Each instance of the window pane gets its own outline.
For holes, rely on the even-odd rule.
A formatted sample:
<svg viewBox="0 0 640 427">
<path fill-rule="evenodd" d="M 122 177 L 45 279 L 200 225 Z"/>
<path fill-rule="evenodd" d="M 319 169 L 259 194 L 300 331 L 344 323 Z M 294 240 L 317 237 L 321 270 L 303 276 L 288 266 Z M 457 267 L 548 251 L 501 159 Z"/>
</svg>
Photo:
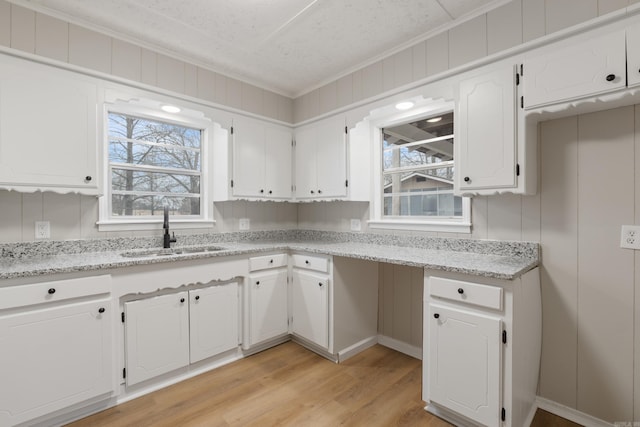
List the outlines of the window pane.
<svg viewBox="0 0 640 427">
<path fill-rule="evenodd" d="M 114 168 L 112 171 L 112 189 L 116 191 L 155 192 L 162 193 L 185 193 L 200 194 L 200 175 L 183 175 L 166 173 L 128 170 Z"/>
<path fill-rule="evenodd" d="M 453 159 L 453 138 L 438 140 L 434 142 L 425 142 L 420 144 L 404 147 L 396 142 L 394 147 L 384 151 L 383 158 L 383 170 L 387 170 L 391 168 L 436 164 L 445 161 Z"/>
<path fill-rule="evenodd" d="M 109 113 L 109 136 L 116 138 L 127 139 L 180 146 L 200 149 L 201 139 L 201 130 L 137 117 L 129 116 L 123 114 Z"/>
<path fill-rule="evenodd" d="M 200 151 L 188 150 L 163 146 L 157 146 L 137 143 L 119 140 L 110 140 L 109 155 L 111 162 L 142 165 L 150 165 L 169 168 L 196 170 L 200 170 Z"/>
<path fill-rule="evenodd" d="M 200 201 L 199 197 L 176 197 L 154 196 L 146 196 L 130 195 L 126 195 L 112 195 L 112 216 L 116 217 L 131 216 L 146 216 L 163 215 L 163 210 L 165 205 L 169 207 L 171 215 L 200 215 Z"/>
</svg>

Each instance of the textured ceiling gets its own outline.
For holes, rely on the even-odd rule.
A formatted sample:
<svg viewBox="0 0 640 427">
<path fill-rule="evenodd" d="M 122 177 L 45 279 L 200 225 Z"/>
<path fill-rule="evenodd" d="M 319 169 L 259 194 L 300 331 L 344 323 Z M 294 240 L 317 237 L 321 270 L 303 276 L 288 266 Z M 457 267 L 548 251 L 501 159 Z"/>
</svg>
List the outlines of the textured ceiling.
<svg viewBox="0 0 640 427">
<path fill-rule="evenodd" d="M 113 35 L 123 35 L 125 39 L 142 43 L 168 53 L 172 52 L 217 71 L 290 96 L 296 96 L 338 77 L 347 70 L 351 70 L 440 28 L 457 19 L 466 17 L 505 3 L 505 0 L 187 0 L 23 0 L 17 2 L 27 7 L 65 17 L 80 24 L 105 30 Z"/>
</svg>

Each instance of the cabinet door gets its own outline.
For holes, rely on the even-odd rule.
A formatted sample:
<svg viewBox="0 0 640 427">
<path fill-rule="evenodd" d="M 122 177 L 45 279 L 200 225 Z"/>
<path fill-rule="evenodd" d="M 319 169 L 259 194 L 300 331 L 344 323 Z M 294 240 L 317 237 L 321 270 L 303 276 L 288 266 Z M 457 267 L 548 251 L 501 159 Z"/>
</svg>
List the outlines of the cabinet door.
<svg viewBox="0 0 640 427">
<path fill-rule="evenodd" d="M 515 67 L 507 67 L 482 74 L 465 80 L 460 83 L 459 100 L 459 117 L 455 119 L 459 130 L 456 143 L 458 150 L 454 160 L 459 165 L 456 171 L 456 180 L 459 192 L 463 194 L 467 191 L 491 188 L 507 188 L 516 186 L 516 146 L 517 142 L 516 123 Z"/>
<path fill-rule="evenodd" d="M 255 274 L 250 277 L 250 346 L 288 333 L 287 287 L 287 271 L 282 269 L 259 274 Z"/>
<path fill-rule="evenodd" d="M 317 170 L 316 147 L 317 133 L 314 127 L 304 127 L 296 130 L 295 143 L 295 177 L 296 199 L 304 199 L 315 198 L 317 189 Z"/>
<path fill-rule="evenodd" d="M 239 312 L 238 286 L 235 282 L 222 285 L 211 286 L 206 288 L 189 291 L 190 311 L 190 362 L 193 363 L 237 347 L 239 341 L 238 336 L 239 324 L 238 326 Z"/>
<path fill-rule="evenodd" d="M 255 197 L 264 197 L 265 193 L 265 133 L 264 124 L 255 120 L 244 118 L 236 118 L 233 122 L 233 185 L 232 192 L 234 196 Z"/>
<path fill-rule="evenodd" d="M 265 133 L 265 189 L 267 198 L 287 199 L 291 197 L 292 193 L 291 185 L 292 181 L 292 134 L 290 129 L 278 127 L 267 126 Z"/>
<path fill-rule="evenodd" d="M 292 296 L 292 332 L 297 335 L 328 350 L 329 343 L 328 340 L 328 327 L 329 323 L 328 310 L 329 297 L 328 292 L 328 279 L 325 277 L 298 271 L 294 271 L 293 275 Z"/>
<path fill-rule="evenodd" d="M 97 87 L 80 76 L 75 76 L 71 73 L 14 59 L 3 57 L 0 63 L 0 186 L 28 186 L 45 189 L 77 191 L 86 194 L 98 194 L 97 163 Z"/>
<path fill-rule="evenodd" d="M 499 418 L 501 399 L 502 370 L 501 365 L 501 319 L 468 311 L 459 310 L 435 304 L 429 304 L 425 320 L 429 335 L 428 346 L 428 370 L 427 375 L 429 400 L 478 422 L 483 425 L 496 426 L 500 423 Z"/>
<path fill-rule="evenodd" d="M 637 86 L 640 82 L 640 25 L 635 25 L 627 30 L 626 35 L 627 72 L 628 86 L 631 87 Z"/>
<path fill-rule="evenodd" d="M 557 103 L 608 92 L 626 87 L 625 31 L 620 31 L 589 40 L 579 41 L 567 45 L 563 48 L 554 49 L 539 56 L 527 59 L 524 64 L 524 100 L 525 108 L 533 108 L 549 104 Z"/>
<path fill-rule="evenodd" d="M 103 300 L 71 304 L 0 316 L 0 405 L 0 426 L 15 425 L 69 406 L 113 391 L 111 331 L 112 313 L 109 298 Z"/>
<path fill-rule="evenodd" d="M 187 366 L 189 362 L 189 319 L 188 292 L 183 292 L 159 296 L 125 303 L 126 384 L 129 386 L 181 367 Z"/>
<path fill-rule="evenodd" d="M 346 178 L 347 180 L 346 167 L 346 155 L 347 147 L 346 142 L 345 123 L 343 117 L 338 117 L 322 122 L 317 128 L 316 150 L 317 164 L 317 185 L 316 194 L 318 198 L 335 197 L 346 197 L 347 193 Z"/>
</svg>

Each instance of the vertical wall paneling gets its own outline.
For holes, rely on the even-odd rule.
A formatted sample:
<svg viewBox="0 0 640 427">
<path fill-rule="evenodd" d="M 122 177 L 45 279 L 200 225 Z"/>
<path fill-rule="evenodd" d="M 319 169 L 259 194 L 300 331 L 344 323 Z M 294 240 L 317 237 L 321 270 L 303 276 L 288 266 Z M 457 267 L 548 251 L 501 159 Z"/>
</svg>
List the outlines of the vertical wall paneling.
<svg viewBox="0 0 640 427">
<path fill-rule="evenodd" d="M 215 73 L 215 83 L 214 98 L 214 102 L 224 105 L 226 105 L 228 97 L 227 96 L 227 78 L 221 74 Z"/>
<path fill-rule="evenodd" d="M 97 238 L 101 237 L 97 227 L 96 222 L 98 219 L 98 200 L 96 197 L 88 196 L 81 196 L 80 201 L 80 236 L 76 237 L 83 239 Z"/>
<path fill-rule="evenodd" d="M 11 23 L 10 27 L 11 31 L 11 48 L 20 50 L 31 53 L 35 53 L 35 12 L 13 4 L 10 6 L 11 16 Z"/>
<path fill-rule="evenodd" d="M 26 193 L 22 194 L 22 241 L 35 241 L 35 221 L 41 221 L 46 219 L 43 216 L 43 193 L 39 192 L 34 193 Z"/>
<path fill-rule="evenodd" d="M 381 60 L 362 69 L 362 98 L 366 99 L 374 95 L 383 91 L 383 63 Z"/>
<path fill-rule="evenodd" d="M 522 223 L 523 219 L 522 206 L 522 196 L 511 194 L 504 194 L 495 196 L 488 198 L 488 216 L 487 220 L 488 238 L 496 240 L 522 240 Z"/>
<path fill-rule="evenodd" d="M 142 48 L 141 51 L 141 82 L 146 84 L 153 85 L 157 85 L 157 54 L 147 49 Z"/>
<path fill-rule="evenodd" d="M 352 77 L 353 91 L 352 89 L 353 97 L 354 102 L 364 99 L 363 84 L 363 70 L 358 70 L 352 73 Z"/>
<path fill-rule="evenodd" d="M 382 91 L 388 91 L 392 90 L 395 86 L 394 79 L 394 73 L 395 69 L 393 56 L 387 57 L 381 61 L 382 63 L 382 74 L 383 78 Z"/>
<path fill-rule="evenodd" d="M 413 73 L 414 66 L 413 65 L 413 48 L 407 48 L 393 55 L 394 77 L 394 87 L 398 87 L 409 83 L 414 80 Z"/>
<path fill-rule="evenodd" d="M 157 58 L 157 78 L 156 85 L 167 90 L 181 94 L 184 93 L 185 81 L 185 66 L 184 62 L 158 53 Z"/>
<path fill-rule="evenodd" d="M 487 53 L 491 54 L 522 44 L 523 40 L 522 5 L 522 0 L 513 0 L 508 3 L 498 8 L 487 13 Z"/>
<path fill-rule="evenodd" d="M 629 2 L 628 0 L 598 0 L 598 16 L 604 15 L 611 12 L 628 6 Z"/>
<path fill-rule="evenodd" d="M 379 279 L 380 280 L 379 285 L 382 290 L 381 295 L 383 297 L 378 300 L 382 308 L 382 320 L 380 333 L 385 336 L 393 337 L 394 325 L 394 293 L 395 287 L 393 286 L 394 280 L 394 270 L 393 265 L 380 263 L 382 270 L 382 274 Z"/>
<path fill-rule="evenodd" d="M 578 117 L 578 168 L 578 346 L 577 409 L 607 421 L 631 420 L 633 415 L 633 377 L 628 373 L 633 372 L 633 251 L 619 248 L 620 225 L 634 222 L 634 148 L 633 143 L 634 107 L 625 107 Z"/>
<path fill-rule="evenodd" d="M 8 47 L 11 45 L 11 5 L 4 0 L 0 0 L 0 45 Z"/>
<path fill-rule="evenodd" d="M 545 8 L 545 2 L 537 0 L 522 0 L 522 16 L 523 42 L 527 42 L 543 36 L 546 34 Z"/>
<path fill-rule="evenodd" d="M 280 101 L 281 95 L 269 91 L 263 90 L 262 93 L 262 105 L 261 110 L 263 115 L 271 117 L 280 120 L 281 115 L 280 108 Z"/>
<path fill-rule="evenodd" d="M 215 97 L 216 88 L 215 73 L 209 70 L 198 68 L 197 71 L 197 96 L 202 99 L 213 101 Z"/>
<path fill-rule="evenodd" d="M 42 194 L 43 200 L 43 212 L 42 214 L 43 220 L 49 221 L 51 225 L 51 239 L 56 240 L 63 240 L 76 239 L 80 238 L 81 232 L 81 209 L 80 196 L 76 194 L 66 194 L 62 195 L 46 192 Z"/>
<path fill-rule="evenodd" d="M 0 218 L 2 219 L 0 222 L 0 242 L 18 242 L 22 240 L 22 194 L 14 191 L 10 191 L 0 190 Z"/>
<path fill-rule="evenodd" d="M 337 98 L 336 102 L 339 107 L 345 106 L 350 104 L 354 101 L 353 94 L 353 74 L 349 74 L 337 80 Z"/>
<path fill-rule="evenodd" d="M 337 82 L 332 82 L 320 88 L 319 93 L 319 107 L 320 111 L 330 111 L 335 109 L 338 107 L 337 96 Z"/>
<path fill-rule="evenodd" d="M 578 317 L 577 306 L 578 284 L 577 275 L 578 265 L 577 230 L 578 210 L 577 117 L 570 117 L 542 123 L 540 127 L 541 139 L 541 167 L 544 172 L 541 178 L 541 242 L 542 266 L 540 270 L 543 314 L 542 356 L 539 389 L 540 396 L 570 407 L 575 408 L 577 403 L 576 387 L 577 381 L 577 327 Z"/>
<path fill-rule="evenodd" d="M 112 41 L 112 56 L 111 70 L 112 74 L 124 78 L 135 81 L 141 81 L 141 48 L 130 43 L 114 39 Z"/>
<path fill-rule="evenodd" d="M 478 196 L 471 199 L 472 207 L 471 205 L 472 238 L 477 239 L 488 239 L 488 198 L 483 196 Z"/>
<path fill-rule="evenodd" d="M 242 109 L 242 82 L 231 78 L 226 78 L 226 103 L 231 106 L 235 108 Z"/>
<path fill-rule="evenodd" d="M 633 419 L 636 420 L 640 419 L 640 251 L 634 251 L 634 354 L 634 415 Z M 635 192 L 634 190 L 635 200 L 635 204 L 634 208 L 635 212 L 634 224 L 640 224 L 640 185 L 638 184 L 640 181 L 640 107 L 636 105 L 635 110 L 634 135 L 634 155 L 635 161 L 634 174 Z"/>
<path fill-rule="evenodd" d="M 483 57 L 487 56 L 487 19 L 485 14 L 472 19 L 452 28 L 449 32 L 449 67 L 453 68 Z"/>
<path fill-rule="evenodd" d="M 598 0 L 545 0 L 545 11 L 546 31 L 548 35 L 573 25 L 578 24 L 598 16 Z"/>
<path fill-rule="evenodd" d="M 414 81 L 419 80 L 427 76 L 427 51 L 426 40 L 415 45 L 411 47 L 412 57 L 412 77 Z"/>
<path fill-rule="evenodd" d="M 427 75 L 430 76 L 443 72 L 449 69 L 449 65 L 450 61 L 449 56 L 449 32 L 444 32 L 426 40 L 426 51 L 427 55 L 426 60 L 426 67 Z"/>
<path fill-rule="evenodd" d="M 242 95 L 242 102 L 241 107 L 243 110 L 251 112 L 257 114 L 263 114 L 263 91 L 262 89 L 247 83 L 242 83 L 241 87 Z"/>
<path fill-rule="evenodd" d="M 197 91 L 198 87 L 197 82 L 197 77 L 198 67 L 188 63 L 184 63 L 184 93 L 189 96 L 197 97 Z"/>
<path fill-rule="evenodd" d="M 69 58 L 69 47 L 68 43 L 69 37 L 69 25 L 65 22 L 47 15 L 36 13 L 35 40 L 35 54 L 61 61 L 66 63 Z"/>
<path fill-rule="evenodd" d="M 279 101 L 278 102 L 279 107 L 278 110 L 278 114 L 276 118 L 282 121 L 289 123 L 294 123 L 294 112 L 293 101 L 292 99 L 282 95 L 277 95 Z"/>
<path fill-rule="evenodd" d="M 69 62 L 73 64 L 106 73 L 111 73 L 111 38 L 104 35 L 70 23 L 69 28 Z"/>
<path fill-rule="evenodd" d="M 411 268 L 411 331 L 410 345 L 411 344 L 417 347 L 422 347 L 423 327 L 423 300 L 424 278 L 424 270 L 420 268 Z"/>
<path fill-rule="evenodd" d="M 307 99 L 306 111 L 307 115 L 306 114 L 305 118 L 311 118 L 316 116 L 321 113 L 320 108 L 320 100 L 319 89 L 315 89 L 309 93 Z"/>
</svg>

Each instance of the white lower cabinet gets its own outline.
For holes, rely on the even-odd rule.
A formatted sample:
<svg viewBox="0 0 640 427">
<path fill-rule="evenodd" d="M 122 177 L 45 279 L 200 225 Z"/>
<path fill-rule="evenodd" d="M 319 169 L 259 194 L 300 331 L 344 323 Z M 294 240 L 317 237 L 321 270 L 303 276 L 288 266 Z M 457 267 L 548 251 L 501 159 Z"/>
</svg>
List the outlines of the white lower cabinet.
<svg viewBox="0 0 640 427">
<path fill-rule="evenodd" d="M 424 307 L 423 386 L 423 397 L 427 404 L 427 410 L 457 425 L 466 426 L 495 426 L 518 427 L 530 425 L 536 410 L 535 400 L 538 378 L 541 347 L 541 301 L 538 269 L 537 268 L 512 281 L 466 276 L 461 274 L 425 271 Z"/>
<path fill-rule="evenodd" d="M 321 275 L 303 271 L 294 271 L 292 275 L 293 279 L 292 292 L 292 332 L 297 335 L 310 342 L 317 345 L 323 349 L 329 350 L 329 278 L 325 275 Z"/>
<path fill-rule="evenodd" d="M 27 422 L 79 403 L 109 397 L 114 389 L 112 373 L 112 316 L 109 275 L 83 279 L 76 279 L 4 288 L 0 288 L 0 379 L 0 426 L 10 426 Z"/>
<path fill-rule="evenodd" d="M 233 282 L 131 301 L 124 303 L 125 323 L 126 385 L 130 386 L 232 349 L 238 346 L 238 284 Z"/>
<path fill-rule="evenodd" d="M 287 287 L 287 269 L 283 268 L 251 275 L 250 282 L 250 326 L 249 330 L 250 346 L 252 346 L 286 334 L 288 333 L 288 310 Z"/>
</svg>

